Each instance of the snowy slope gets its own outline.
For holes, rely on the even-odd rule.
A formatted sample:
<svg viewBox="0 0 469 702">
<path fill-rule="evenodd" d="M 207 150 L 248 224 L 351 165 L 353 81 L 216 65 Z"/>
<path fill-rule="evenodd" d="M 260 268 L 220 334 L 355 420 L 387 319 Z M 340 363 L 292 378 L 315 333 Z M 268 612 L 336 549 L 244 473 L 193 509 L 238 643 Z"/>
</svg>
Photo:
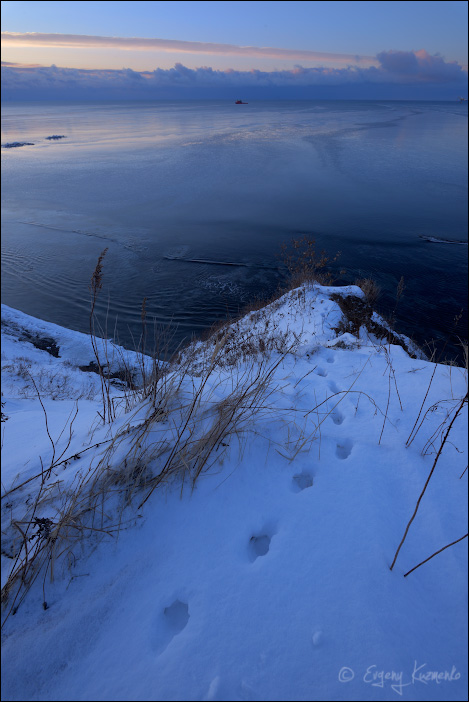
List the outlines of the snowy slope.
<svg viewBox="0 0 469 702">
<path fill-rule="evenodd" d="M 467 699 L 467 540 L 455 544 L 404 578 L 405 573 L 439 549 L 464 535 L 467 529 L 467 470 L 467 404 L 456 414 L 467 391 L 467 371 L 410 357 L 401 346 L 385 343 L 362 328 L 357 337 L 339 327 L 343 315 L 333 294 L 363 296 L 358 287 L 296 290 L 186 351 L 159 381 L 171 389 L 166 394 L 119 405 L 113 424 L 101 425 L 99 376 L 76 369 L 90 361 L 88 338 L 1 307 L 5 321 L 2 366 L 6 367 L 3 387 L 2 462 L 3 584 L 7 580 L 19 542 L 11 521 L 24 520 L 37 491 L 38 478 L 11 492 L 22 482 L 50 464 L 53 448 L 45 430 L 45 413 L 27 375 L 14 373 L 20 356 L 32 375 L 69 373 L 65 393 L 40 391 L 52 439 L 57 443 L 55 461 L 63 449 L 75 459 L 54 468 L 46 482 L 50 487 L 36 515 L 56 523 L 65 495 L 105 459 L 106 481 L 97 483 L 106 499 L 104 525 L 122 521 L 118 539 L 92 532 L 57 559 L 53 580 L 41 572 L 14 615 L 8 615 L 3 630 L 3 700 L 389 700 L 401 697 L 412 700 Z M 455 420 L 393 571 L 389 567 L 451 421 Z M 24 328 L 57 340 L 58 359 L 24 339 Z M 139 479 L 134 490 L 122 483 L 122 461 L 133 462 L 130 475 Z M 213 431 L 228 417 L 233 418 L 222 435 Z M 171 454 L 177 440 L 185 449 Z M 12 591 L 2 618 L 9 613 Z M 140 367 L 138 355 L 128 361 Z"/>
</svg>

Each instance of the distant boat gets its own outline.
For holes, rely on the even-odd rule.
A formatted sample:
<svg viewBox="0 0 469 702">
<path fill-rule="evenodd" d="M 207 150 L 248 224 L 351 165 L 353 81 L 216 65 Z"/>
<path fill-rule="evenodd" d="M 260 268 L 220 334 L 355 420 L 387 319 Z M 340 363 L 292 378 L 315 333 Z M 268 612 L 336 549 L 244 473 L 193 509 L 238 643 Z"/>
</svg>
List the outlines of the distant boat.
<svg viewBox="0 0 469 702">
<path fill-rule="evenodd" d="M 234 103 L 237 104 L 249 104 L 246 102 L 244 102 L 240 100 L 238 100 Z"/>
<path fill-rule="evenodd" d="M 467 100 L 468 99 L 460 96 L 459 97 L 459 102 L 466 102 Z"/>
</svg>

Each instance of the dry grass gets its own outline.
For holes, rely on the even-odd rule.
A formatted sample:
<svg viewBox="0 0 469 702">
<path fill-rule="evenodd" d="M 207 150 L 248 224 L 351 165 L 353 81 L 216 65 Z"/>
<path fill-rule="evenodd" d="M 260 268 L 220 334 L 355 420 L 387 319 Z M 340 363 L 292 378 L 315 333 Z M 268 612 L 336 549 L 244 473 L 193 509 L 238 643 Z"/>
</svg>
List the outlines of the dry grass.
<svg viewBox="0 0 469 702">
<path fill-rule="evenodd" d="M 221 326 L 204 342 L 195 342 L 164 363 L 159 360 L 160 354 L 154 353 L 152 367 L 148 367 L 144 353 L 146 349 L 145 306 L 142 307 L 141 372 L 143 379 L 139 388 L 129 388 L 118 398 L 110 397 L 106 384 L 110 376 L 105 371 L 107 360 L 100 358 L 95 336 L 96 366 L 102 380 L 103 418 L 108 422 L 118 416 L 126 418 L 111 438 L 85 448 L 79 455 L 57 454 L 56 443 L 49 433 L 47 415 L 38 386 L 34 386 L 43 408 L 47 431 L 52 447 L 52 462 L 34 476 L 3 495 L 13 511 L 25 485 L 34 496 L 20 520 L 12 517 L 8 537 L 8 550 L 14 560 L 10 575 L 2 593 L 3 601 L 10 603 L 7 617 L 14 612 L 37 577 L 53 577 L 58 568 L 73 564 L 79 555 L 82 538 L 115 534 L 127 523 L 133 523 L 140 515 L 140 510 L 156 489 L 171 484 L 194 488 L 200 475 L 221 462 L 228 451 L 241 449 L 246 436 L 261 422 L 279 413 L 281 409 L 269 406 L 269 399 L 278 388 L 274 373 L 287 355 L 295 350 L 300 339 L 279 328 L 274 306 L 253 311 L 249 319 Z M 75 469 L 74 479 L 67 483 L 56 470 Z M 95 276 L 93 310 L 100 279 L 100 270 Z M 126 372 L 130 372 L 124 353 L 121 362 Z M 68 429 L 71 435 L 74 418 L 69 417 Z"/>
<path fill-rule="evenodd" d="M 316 241 L 306 235 L 298 239 L 294 239 L 288 244 L 282 244 L 280 258 L 287 270 L 289 280 L 288 289 L 292 289 L 297 288 L 303 285 L 310 286 L 315 283 L 323 285 L 330 285 L 333 279 L 332 274 L 328 270 L 328 266 L 340 257 L 340 251 L 332 258 L 324 250 L 319 253 L 316 249 Z"/>
<path fill-rule="evenodd" d="M 369 278 L 362 279 L 357 279 L 354 284 L 359 287 L 364 292 L 365 298 L 368 304 L 372 306 L 376 303 L 379 298 L 381 294 L 381 289 L 373 279 Z"/>
<path fill-rule="evenodd" d="M 14 612 L 33 583 L 41 576 L 44 586 L 48 574 L 52 579 L 58 568 L 73 564 L 79 555 L 82 538 L 116 534 L 127 523 L 125 517 L 133 524 L 143 506 L 157 488 L 176 483 L 193 489 L 200 475 L 221 462 L 227 451 L 241 445 L 244 437 L 263 417 L 272 414 L 267 400 L 276 389 L 275 371 L 295 345 L 288 346 L 284 335 L 277 335 L 274 329 L 264 347 L 257 345 L 236 344 L 229 329 L 204 344 L 194 344 L 163 367 L 155 362 L 154 375 L 146 380 L 144 388 L 129 392 L 133 399 L 123 396 L 125 420 L 114 435 L 93 452 L 95 457 L 90 463 L 84 450 L 80 456 L 65 456 L 69 445 L 57 456 L 56 442 L 50 434 L 46 412 L 39 389 L 35 386 L 45 416 L 46 430 L 52 446 L 52 462 L 26 483 L 34 497 L 20 520 L 12 517 L 7 535 L 8 550 L 14 560 L 10 575 L 2 592 L 2 601 L 10 603 L 7 617 Z M 12 509 L 18 505 L 21 485 L 2 495 Z M 73 479 L 67 483 L 56 470 L 60 464 L 61 470 L 72 465 L 76 471 Z M 67 428 L 70 440 L 75 416 L 69 418 Z M 117 407 L 113 405 L 111 417 L 117 415 Z M 266 345 L 271 348 L 273 354 L 266 354 Z"/>
</svg>

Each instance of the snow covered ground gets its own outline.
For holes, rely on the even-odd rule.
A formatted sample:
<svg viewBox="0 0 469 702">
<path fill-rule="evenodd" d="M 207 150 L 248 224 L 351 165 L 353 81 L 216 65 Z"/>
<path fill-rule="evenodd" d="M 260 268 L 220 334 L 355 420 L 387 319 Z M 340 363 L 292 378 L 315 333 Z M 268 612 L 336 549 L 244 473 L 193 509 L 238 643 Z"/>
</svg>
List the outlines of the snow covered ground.
<svg viewBox="0 0 469 702">
<path fill-rule="evenodd" d="M 357 337 L 346 330 L 338 296 L 364 297 L 359 288 L 329 288 L 297 289 L 184 352 L 150 390 L 134 395 L 117 379 L 108 386 L 115 419 L 103 426 L 100 376 L 78 369 L 94 360 L 89 338 L 2 306 L 2 531 L 2 584 L 9 590 L 3 611 L 3 700 L 21 700 L 421 700 L 467 700 L 467 540 L 456 543 L 404 578 L 408 570 L 467 532 L 467 432 L 467 370 L 428 362 L 410 343 L 413 359 L 401 345 L 387 343 L 362 327 Z M 36 576 L 29 590 L 7 580 L 26 552 L 23 545 L 53 555 L 40 571 L 28 570 L 26 577 Z M 109 365 L 133 367 L 141 383 L 142 357 L 109 345 Z M 391 564 L 450 424 L 451 429 L 393 570 Z"/>
</svg>

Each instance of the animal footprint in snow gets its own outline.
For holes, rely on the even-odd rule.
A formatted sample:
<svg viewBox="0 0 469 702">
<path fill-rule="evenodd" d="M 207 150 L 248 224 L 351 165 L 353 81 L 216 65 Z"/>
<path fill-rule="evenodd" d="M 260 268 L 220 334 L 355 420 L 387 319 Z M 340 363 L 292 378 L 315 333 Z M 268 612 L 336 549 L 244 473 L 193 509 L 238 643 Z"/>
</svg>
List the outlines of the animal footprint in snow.
<svg viewBox="0 0 469 702">
<path fill-rule="evenodd" d="M 300 473 L 293 476 L 292 481 L 292 490 L 295 492 L 300 492 L 307 488 L 311 487 L 313 484 L 313 477 L 308 472 L 304 471 Z"/>
<path fill-rule="evenodd" d="M 317 647 L 320 646 L 323 638 L 323 632 L 319 629 L 313 632 L 312 639 L 313 646 Z"/>
<path fill-rule="evenodd" d="M 326 377 L 328 375 L 327 371 L 320 367 L 317 367 L 315 371 L 316 374 L 322 377 Z"/>
<path fill-rule="evenodd" d="M 164 616 L 168 625 L 174 632 L 176 634 L 183 630 L 187 624 L 189 619 L 188 606 L 187 604 L 177 599 L 169 606 L 164 609 Z"/>
<path fill-rule="evenodd" d="M 330 416 L 331 416 L 333 422 L 337 425 L 341 425 L 342 424 L 344 420 L 344 416 L 342 414 L 339 410 L 336 409 L 332 411 Z"/>
<path fill-rule="evenodd" d="M 352 440 L 346 438 L 341 444 L 337 444 L 336 452 L 337 458 L 344 459 L 348 458 L 352 450 L 354 444 Z"/>
<path fill-rule="evenodd" d="M 187 603 L 181 601 L 177 598 L 172 604 L 164 608 L 163 612 L 159 615 L 156 625 L 156 629 L 153 641 L 153 646 L 157 653 L 163 652 L 169 645 L 175 636 L 182 632 L 188 622 L 190 617 Z"/>
<path fill-rule="evenodd" d="M 267 554 L 270 548 L 271 536 L 263 534 L 258 536 L 254 535 L 251 538 L 249 544 L 249 554 L 251 562 L 254 562 L 258 557 L 263 556 Z"/>
</svg>

